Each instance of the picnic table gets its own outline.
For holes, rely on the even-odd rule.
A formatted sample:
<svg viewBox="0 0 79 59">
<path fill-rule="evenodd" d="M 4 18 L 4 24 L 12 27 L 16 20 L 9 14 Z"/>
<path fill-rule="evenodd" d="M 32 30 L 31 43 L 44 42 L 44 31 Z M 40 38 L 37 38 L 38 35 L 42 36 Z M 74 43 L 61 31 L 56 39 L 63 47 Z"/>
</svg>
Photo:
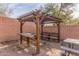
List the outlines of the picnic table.
<svg viewBox="0 0 79 59">
<path fill-rule="evenodd" d="M 69 53 L 74 53 L 78 55 L 79 55 L 79 49 L 76 49 L 73 47 L 77 45 L 79 48 L 79 40 L 78 39 L 74 39 L 68 38 L 69 39 L 65 39 L 61 44 L 61 49 L 65 50 L 65 55 L 67 52 L 69 56 L 71 54 Z M 68 44 L 68 47 L 64 45 L 65 43 Z"/>
<path fill-rule="evenodd" d="M 31 33 L 30 32 L 26 33 L 17 33 L 23 37 L 25 37 L 27 40 L 27 45 L 29 48 L 30 44 L 30 40 L 34 39 L 35 35 L 35 33 Z"/>
</svg>

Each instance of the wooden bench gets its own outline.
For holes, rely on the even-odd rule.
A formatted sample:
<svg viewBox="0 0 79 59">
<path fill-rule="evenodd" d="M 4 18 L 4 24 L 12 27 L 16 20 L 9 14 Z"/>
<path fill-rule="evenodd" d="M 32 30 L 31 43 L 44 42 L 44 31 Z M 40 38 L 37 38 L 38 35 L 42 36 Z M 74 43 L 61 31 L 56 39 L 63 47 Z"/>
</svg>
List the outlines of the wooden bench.
<svg viewBox="0 0 79 59">
<path fill-rule="evenodd" d="M 57 40 L 58 42 L 58 33 L 54 33 L 48 32 L 43 32 L 42 39 L 49 41 Z"/>
</svg>

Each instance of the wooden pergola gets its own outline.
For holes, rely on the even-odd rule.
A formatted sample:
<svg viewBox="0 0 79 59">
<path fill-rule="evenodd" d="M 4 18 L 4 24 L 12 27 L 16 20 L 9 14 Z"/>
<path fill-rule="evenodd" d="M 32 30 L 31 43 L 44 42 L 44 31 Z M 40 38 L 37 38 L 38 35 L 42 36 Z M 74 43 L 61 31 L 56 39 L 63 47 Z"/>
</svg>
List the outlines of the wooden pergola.
<svg viewBox="0 0 79 59">
<path fill-rule="evenodd" d="M 41 35 L 43 32 L 43 26 L 46 22 L 49 23 L 56 23 L 57 24 L 58 32 L 58 41 L 60 41 L 60 23 L 62 22 L 61 19 L 56 17 L 49 14 L 47 14 L 43 12 L 40 10 L 35 10 L 35 11 L 28 13 L 17 18 L 17 19 L 20 23 L 20 33 L 24 32 L 23 31 L 22 26 L 23 28 L 23 24 L 27 21 L 30 22 L 34 22 L 36 26 L 36 53 L 39 53 L 40 51 L 40 43 Z M 22 44 L 22 36 L 20 34 L 20 44 Z M 29 42 L 29 41 L 28 40 L 28 42 Z"/>
</svg>

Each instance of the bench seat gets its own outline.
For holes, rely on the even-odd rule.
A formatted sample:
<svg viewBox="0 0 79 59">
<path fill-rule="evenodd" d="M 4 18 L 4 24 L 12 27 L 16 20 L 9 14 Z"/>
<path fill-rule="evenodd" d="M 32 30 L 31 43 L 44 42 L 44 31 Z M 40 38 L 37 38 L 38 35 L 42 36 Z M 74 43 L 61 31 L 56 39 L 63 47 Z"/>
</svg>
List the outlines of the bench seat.
<svg viewBox="0 0 79 59">
<path fill-rule="evenodd" d="M 74 49 L 62 46 L 61 45 L 61 49 L 62 49 L 69 52 L 74 53 L 79 55 L 79 50 Z"/>
</svg>

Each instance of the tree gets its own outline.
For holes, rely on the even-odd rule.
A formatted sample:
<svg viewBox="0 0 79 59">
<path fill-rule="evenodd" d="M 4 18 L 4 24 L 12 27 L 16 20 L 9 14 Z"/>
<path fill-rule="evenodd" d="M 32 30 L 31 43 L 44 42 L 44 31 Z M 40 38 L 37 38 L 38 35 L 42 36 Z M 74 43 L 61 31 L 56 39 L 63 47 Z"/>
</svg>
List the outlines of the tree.
<svg viewBox="0 0 79 59">
<path fill-rule="evenodd" d="M 8 16 L 6 15 L 7 7 L 9 5 L 5 4 L 2 4 L 1 2 L 0 7 L 0 16 Z"/>
<path fill-rule="evenodd" d="M 73 15 L 72 15 L 74 8 L 75 4 L 71 3 L 49 3 L 45 5 L 42 7 L 42 10 L 46 13 L 52 14 L 53 15 L 62 19 L 64 23 L 69 23 L 67 21 L 71 20 L 72 18 L 73 20 Z"/>
</svg>

